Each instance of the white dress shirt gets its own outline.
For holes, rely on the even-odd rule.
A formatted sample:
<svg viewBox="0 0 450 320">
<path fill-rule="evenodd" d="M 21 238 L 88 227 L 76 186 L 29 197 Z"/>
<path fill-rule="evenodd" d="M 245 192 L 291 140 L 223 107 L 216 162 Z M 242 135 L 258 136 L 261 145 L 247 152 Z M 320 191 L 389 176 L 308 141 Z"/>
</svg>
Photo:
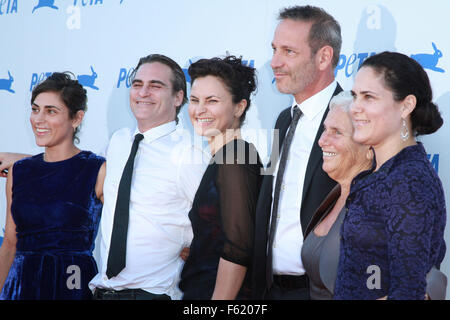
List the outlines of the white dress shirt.
<svg viewBox="0 0 450 320">
<path fill-rule="evenodd" d="M 297 105 L 303 113 L 297 125 L 289 152 L 284 175 L 281 186 L 279 204 L 277 213 L 273 213 L 272 216 L 278 218 L 273 245 L 273 274 L 303 275 L 305 272 L 301 259 L 301 250 L 303 243 L 303 237 L 300 216 L 303 188 L 307 166 L 314 141 L 320 126 L 321 121 L 337 85 L 336 81 L 334 81 L 321 91 L 306 100 L 301 104 L 295 103 L 295 99 L 290 111 L 293 112 L 293 107 Z M 277 163 L 274 173 L 272 198 L 274 193 L 276 177 L 279 163 Z"/>
<path fill-rule="evenodd" d="M 104 203 L 100 225 L 101 235 L 99 272 L 89 284 L 91 291 L 96 287 L 116 290 L 129 289 L 142 289 L 157 294 L 167 294 L 173 299 L 181 299 L 181 293 L 178 284 L 183 262 L 179 255 L 183 247 L 189 246 L 193 236 L 188 214 L 191 208 L 193 199 L 210 158 L 198 148 L 194 147 L 190 135 L 178 128 L 174 121 L 143 132 L 144 138 L 140 143 L 135 159 L 130 198 L 130 212 L 127 238 L 126 267 L 115 277 L 108 279 L 106 275 L 107 262 L 112 230 L 119 182 L 135 136 L 140 131 L 123 128 L 113 134 L 106 153 L 106 176 L 104 184 Z"/>
</svg>

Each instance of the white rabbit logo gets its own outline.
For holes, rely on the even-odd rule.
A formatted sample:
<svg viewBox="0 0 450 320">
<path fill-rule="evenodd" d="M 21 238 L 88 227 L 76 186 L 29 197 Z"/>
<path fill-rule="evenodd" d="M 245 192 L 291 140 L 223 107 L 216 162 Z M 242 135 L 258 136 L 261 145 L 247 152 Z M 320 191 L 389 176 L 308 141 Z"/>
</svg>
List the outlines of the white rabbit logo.
<svg viewBox="0 0 450 320">
<path fill-rule="evenodd" d="M 15 93 L 15 91 L 11 89 L 12 84 L 14 80 L 14 79 L 9 71 L 8 69 L 8 71 L 9 79 L 0 79 L 0 90 L 5 90 L 12 93 Z"/>
<path fill-rule="evenodd" d="M 418 63 L 422 65 L 423 68 L 429 69 L 434 71 L 443 73 L 445 72 L 443 68 L 437 67 L 437 65 L 439 60 L 443 55 L 441 51 L 439 50 L 434 42 L 432 42 L 432 46 L 434 50 L 434 54 L 415 54 L 411 55 L 411 58 L 415 59 Z"/>
<path fill-rule="evenodd" d="M 58 10 L 58 6 L 57 8 L 54 4 L 55 0 L 39 0 L 38 4 L 33 8 L 32 12 L 33 14 L 35 10 L 43 7 L 47 7 Z"/>
<path fill-rule="evenodd" d="M 99 88 L 98 87 L 94 85 L 95 81 L 96 77 L 97 79 L 97 74 L 94 70 L 92 66 L 90 66 L 92 73 L 91 75 L 79 75 L 78 74 L 77 79 L 81 85 L 82 84 L 85 87 L 89 87 L 95 90 L 99 90 Z"/>
</svg>

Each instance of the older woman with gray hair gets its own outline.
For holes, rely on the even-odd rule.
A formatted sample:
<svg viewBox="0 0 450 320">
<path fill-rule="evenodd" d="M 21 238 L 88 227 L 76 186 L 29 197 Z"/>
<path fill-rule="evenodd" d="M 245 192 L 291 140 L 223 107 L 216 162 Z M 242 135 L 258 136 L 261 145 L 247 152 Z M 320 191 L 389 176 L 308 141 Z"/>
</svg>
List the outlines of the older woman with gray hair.
<svg viewBox="0 0 450 320">
<path fill-rule="evenodd" d="M 330 110 L 324 122 L 324 131 L 318 143 L 323 152 L 323 170 L 334 180 L 338 183 L 325 199 L 315 213 L 305 232 L 305 238 L 301 254 L 303 264 L 310 281 L 310 295 L 312 300 L 322 300 L 333 299 L 334 286 L 337 271 L 339 255 L 339 241 L 340 227 L 345 214 L 345 205 L 353 178 L 362 171 L 370 169 L 373 155 L 369 147 L 353 141 L 352 137 L 354 129 L 348 111 L 350 105 L 353 99 L 349 92 L 343 91 L 332 99 L 330 103 Z"/>
</svg>

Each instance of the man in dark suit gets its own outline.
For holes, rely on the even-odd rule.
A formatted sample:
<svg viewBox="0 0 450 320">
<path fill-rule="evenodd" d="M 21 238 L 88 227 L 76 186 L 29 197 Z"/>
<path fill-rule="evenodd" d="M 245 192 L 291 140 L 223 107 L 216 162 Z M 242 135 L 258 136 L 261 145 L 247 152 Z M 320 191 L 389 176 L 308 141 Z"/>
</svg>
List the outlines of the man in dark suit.
<svg viewBox="0 0 450 320">
<path fill-rule="evenodd" d="M 281 10 L 279 17 L 280 21 L 276 29 L 272 43 L 273 53 L 271 64 L 279 91 L 295 97 L 293 105 L 282 111 L 277 120 L 271 158 L 263 182 L 257 206 L 253 276 L 253 291 L 255 299 L 309 299 L 309 285 L 301 259 L 301 249 L 303 242 L 303 234 L 314 212 L 335 184 L 322 169 L 322 152 L 317 143 L 323 130 L 323 123 L 328 111 L 328 105 L 331 98 L 342 90 L 334 76 L 334 70 L 339 60 L 341 41 L 340 27 L 334 18 L 320 8 L 309 6 L 296 6 Z"/>
</svg>

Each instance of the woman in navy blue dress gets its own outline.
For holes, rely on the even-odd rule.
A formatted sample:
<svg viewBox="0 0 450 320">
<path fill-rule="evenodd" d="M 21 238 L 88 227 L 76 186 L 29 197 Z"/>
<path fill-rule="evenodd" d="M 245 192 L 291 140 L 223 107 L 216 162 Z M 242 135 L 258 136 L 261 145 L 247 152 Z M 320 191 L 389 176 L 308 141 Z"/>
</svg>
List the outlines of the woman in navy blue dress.
<svg viewBox="0 0 450 320">
<path fill-rule="evenodd" d="M 12 300 L 57 299 L 88 299 L 93 297 L 87 285 L 97 272 L 97 267 L 92 255 L 102 207 L 105 159 L 87 151 L 82 151 L 75 146 L 74 141 L 85 112 L 87 99 L 86 90 L 67 73 L 53 73 L 50 77 L 35 87 L 32 92 L 30 121 L 37 145 L 44 148 L 46 152 L 17 161 L 8 173 L 7 184 L 7 214 L 4 240 L 0 249 L 0 299 Z"/>
<path fill-rule="evenodd" d="M 358 175 L 353 181 L 346 205 L 348 209 L 341 230 L 340 256 L 335 291 L 335 299 L 425 299 L 426 275 L 433 266 L 439 267 L 445 255 L 444 231 L 446 220 L 445 197 L 440 179 L 428 160 L 426 151 L 421 143 L 416 141 L 415 136 L 436 132 L 443 122 L 437 107 L 432 101 L 432 91 L 427 74 L 416 61 L 400 53 L 383 52 L 365 60 L 356 76 L 352 91 L 354 99 L 350 112 L 355 129 L 353 136 L 355 141 L 373 147 L 375 154 L 373 168 Z"/>
<path fill-rule="evenodd" d="M 218 58 L 200 60 L 190 66 L 191 88 L 189 110 L 190 119 L 197 134 L 207 137 L 211 153 L 213 157 L 205 172 L 195 196 L 192 208 L 189 214 L 194 234 L 189 255 L 182 271 L 179 287 L 183 292 L 183 299 L 245 299 L 250 297 L 250 288 L 249 284 L 251 260 L 253 246 L 255 209 L 261 183 L 260 171 L 262 167 L 257 151 L 253 145 L 243 140 L 240 135 L 240 128 L 250 104 L 250 95 L 256 88 L 255 69 L 242 64 L 241 59 L 231 56 L 222 59 Z"/>
</svg>

